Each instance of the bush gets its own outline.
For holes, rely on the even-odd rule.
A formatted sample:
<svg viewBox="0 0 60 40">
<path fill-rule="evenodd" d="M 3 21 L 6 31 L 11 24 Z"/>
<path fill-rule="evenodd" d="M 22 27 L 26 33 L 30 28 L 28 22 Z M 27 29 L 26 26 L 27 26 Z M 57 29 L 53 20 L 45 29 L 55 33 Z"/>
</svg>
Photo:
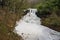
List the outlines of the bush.
<svg viewBox="0 0 60 40">
<path fill-rule="evenodd" d="M 52 13 L 57 11 L 60 10 L 59 7 L 60 7 L 59 4 L 60 6 L 59 0 L 49 0 L 51 1 L 47 0 L 46 2 L 43 2 L 37 5 L 37 10 L 38 8 L 39 13 L 36 14 L 40 14 L 40 17 L 42 14 L 42 17 L 46 17 L 48 15 L 52 14 Z"/>
<path fill-rule="evenodd" d="M 38 10 L 38 12 L 36 13 L 38 17 L 40 17 L 42 20 L 42 25 L 44 25 L 56 30 L 60 31 L 59 28 L 60 30 L 60 10 L 59 12 L 60 8 L 60 0 L 48 0 L 44 2 L 42 2 L 36 6 Z"/>
</svg>

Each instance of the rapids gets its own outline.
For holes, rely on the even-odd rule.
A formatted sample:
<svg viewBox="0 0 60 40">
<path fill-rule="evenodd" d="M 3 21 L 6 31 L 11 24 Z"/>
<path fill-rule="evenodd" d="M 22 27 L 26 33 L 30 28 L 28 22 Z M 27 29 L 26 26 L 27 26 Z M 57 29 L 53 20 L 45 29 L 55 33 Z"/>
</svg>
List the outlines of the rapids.
<svg viewBox="0 0 60 40">
<path fill-rule="evenodd" d="M 16 24 L 17 25 L 14 30 L 14 32 L 21 36 L 23 36 L 21 37 L 25 40 L 60 40 L 60 32 L 55 31 L 45 26 L 41 25 L 41 20 L 40 22 L 41 19 L 40 18 L 36 16 L 37 9 L 35 9 L 30 8 L 28 9 L 29 11 L 22 19 L 21 18 L 19 22 L 18 20 Z"/>
</svg>

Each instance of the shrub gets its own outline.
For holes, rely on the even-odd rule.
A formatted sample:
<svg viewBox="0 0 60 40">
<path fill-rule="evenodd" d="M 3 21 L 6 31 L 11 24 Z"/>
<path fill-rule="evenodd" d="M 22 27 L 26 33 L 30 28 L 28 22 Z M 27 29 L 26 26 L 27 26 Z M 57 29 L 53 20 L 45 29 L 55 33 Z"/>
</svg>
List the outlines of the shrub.
<svg viewBox="0 0 60 40">
<path fill-rule="evenodd" d="M 38 12 L 36 13 L 38 17 L 39 17 L 43 20 L 40 21 L 42 21 L 42 25 L 44 25 L 56 30 L 60 31 L 59 28 L 60 30 L 60 10 L 59 12 L 60 8 L 60 0 L 47 0 L 44 2 L 42 2 L 36 6 L 38 10 Z M 57 28 L 58 28 L 58 29 L 57 30 Z"/>
</svg>

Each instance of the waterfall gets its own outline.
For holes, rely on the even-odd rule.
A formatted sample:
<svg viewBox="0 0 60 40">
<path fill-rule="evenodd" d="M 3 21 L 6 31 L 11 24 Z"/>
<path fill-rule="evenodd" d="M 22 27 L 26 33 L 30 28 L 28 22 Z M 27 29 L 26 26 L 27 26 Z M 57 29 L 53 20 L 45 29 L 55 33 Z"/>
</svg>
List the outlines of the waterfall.
<svg viewBox="0 0 60 40">
<path fill-rule="evenodd" d="M 40 22 L 41 19 L 40 18 L 36 16 L 37 9 L 35 9 L 29 8 L 28 10 L 30 11 L 21 19 L 19 20 L 21 21 L 17 21 L 16 26 L 14 30 L 14 32 L 21 36 L 23 36 L 21 37 L 25 40 L 60 40 L 60 32 L 55 31 L 49 28 L 42 25 L 41 24 L 41 20 Z"/>
</svg>

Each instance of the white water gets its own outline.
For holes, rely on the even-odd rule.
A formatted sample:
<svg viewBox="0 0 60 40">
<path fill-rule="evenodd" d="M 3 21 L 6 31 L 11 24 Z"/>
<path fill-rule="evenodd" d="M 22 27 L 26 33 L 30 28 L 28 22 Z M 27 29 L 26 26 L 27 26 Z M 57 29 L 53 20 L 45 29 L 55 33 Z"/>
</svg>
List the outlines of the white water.
<svg viewBox="0 0 60 40">
<path fill-rule="evenodd" d="M 57 32 L 44 26 L 40 25 L 41 24 L 40 20 L 41 19 L 37 17 L 35 13 L 37 12 L 37 9 L 28 9 L 31 11 L 25 15 L 20 21 L 18 21 L 16 25 L 17 25 L 15 28 L 14 32 L 22 36 L 24 40 L 60 40 L 60 32 Z"/>
</svg>

